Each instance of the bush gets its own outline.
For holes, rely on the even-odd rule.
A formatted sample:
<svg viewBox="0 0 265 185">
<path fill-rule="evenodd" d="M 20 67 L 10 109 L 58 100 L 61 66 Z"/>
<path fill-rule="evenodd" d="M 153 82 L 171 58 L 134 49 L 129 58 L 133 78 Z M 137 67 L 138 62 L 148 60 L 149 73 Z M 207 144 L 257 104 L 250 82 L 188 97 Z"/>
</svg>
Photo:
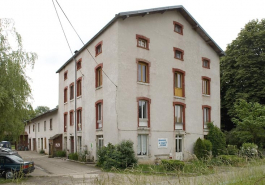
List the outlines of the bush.
<svg viewBox="0 0 265 185">
<path fill-rule="evenodd" d="M 212 143 L 208 140 L 203 139 L 205 140 L 203 140 L 199 138 L 198 138 L 195 144 L 194 149 L 194 153 L 198 159 L 202 159 L 207 158 L 207 157 L 212 149 Z"/>
<path fill-rule="evenodd" d="M 226 146 L 226 138 L 224 133 L 216 126 L 214 126 L 212 122 L 208 123 L 207 122 L 207 126 L 209 130 L 209 132 L 207 136 L 207 138 L 212 144 L 212 152 L 213 156 L 216 156 L 224 153 Z"/>
<path fill-rule="evenodd" d="M 243 143 L 243 144 L 240 150 L 240 154 L 243 156 L 252 158 L 253 157 L 257 157 L 258 155 L 258 146 L 256 144 L 252 143 Z"/>
<path fill-rule="evenodd" d="M 85 151 L 79 152 L 78 155 L 78 161 L 86 162 L 86 156 L 88 153 L 88 152 L 86 149 Z"/>
<path fill-rule="evenodd" d="M 101 167 L 104 169 L 110 169 L 113 167 L 118 168 L 122 168 L 122 169 L 126 168 L 135 164 L 137 164 L 137 159 L 135 158 L 135 154 L 133 148 L 133 142 L 131 141 L 122 141 L 121 143 L 116 145 L 112 145 L 110 142 L 106 147 L 104 146 L 99 150 L 97 152 L 98 159 L 97 164 L 97 166 Z"/>
<path fill-rule="evenodd" d="M 227 154 L 230 155 L 238 155 L 238 150 L 236 145 L 228 145 L 227 148 Z"/>
<path fill-rule="evenodd" d="M 183 161 L 175 160 L 168 160 L 162 159 L 161 162 L 162 164 L 166 170 L 167 171 L 182 170 L 183 170 L 185 163 Z"/>
<path fill-rule="evenodd" d="M 66 157 L 66 151 L 56 151 L 55 156 L 58 157 Z"/>
<path fill-rule="evenodd" d="M 45 154 L 45 152 L 42 148 L 39 153 L 41 154 Z"/>
<path fill-rule="evenodd" d="M 240 157 L 233 155 L 221 155 L 217 157 L 220 159 L 221 159 L 222 163 L 226 165 L 238 165 L 239 163 L 244 161 L 244 159 Z"/>
<path fill-rule="evenodd" d="M 78 160 L 78 154 L 76 153 L 70 153 L 69 155 L 69 159 L 74 160 Z"/>
</svg>

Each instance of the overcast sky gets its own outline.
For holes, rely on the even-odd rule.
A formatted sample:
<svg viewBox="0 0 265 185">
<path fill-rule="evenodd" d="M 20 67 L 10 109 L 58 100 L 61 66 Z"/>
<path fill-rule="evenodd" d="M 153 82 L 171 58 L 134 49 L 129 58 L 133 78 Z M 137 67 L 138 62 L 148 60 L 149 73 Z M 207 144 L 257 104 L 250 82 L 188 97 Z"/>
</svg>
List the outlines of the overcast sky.
<svg viewBox="0 0 265 185">
<path fill-rule="evenodd" d="M 86 42 L 91 38 L 119 12 L 129 11 L 177 5 L 183 5 L 189 12 L 224 51 L 225 51 L 227 44 L 231 43 L 237 36 L 237 35 L 247 22 L 254 19 L 260 19 L 265 18 L 265 0 L 253 0 L 249 1 L 243 0 L 222 0 L 218 1 L 214 0 L 99 0 L 95 1 L 89 0 L 58 0 L 58 1 L 84 42 Z M 53 6 L 52 0 L 0 0 L 0 18 L 12 18 L 15 22 L 15 27 L 22 37 L 25 51 L 36 52 L 38 57 L 33 70 L 26 72 L 31 79 L 30 83 L 32 90 L 33 100 L 31 100 L 34 108 L 40 105 L 47 106 L 54 109 L 58 103 L 58 74 L 54 73 L 72 56 L 66 42 Z M 73 51 L 78 50 L 83 46 L 78 38 L 69 26 L 61 12 L 60 14 L 66 33 Z"/>
</svg>

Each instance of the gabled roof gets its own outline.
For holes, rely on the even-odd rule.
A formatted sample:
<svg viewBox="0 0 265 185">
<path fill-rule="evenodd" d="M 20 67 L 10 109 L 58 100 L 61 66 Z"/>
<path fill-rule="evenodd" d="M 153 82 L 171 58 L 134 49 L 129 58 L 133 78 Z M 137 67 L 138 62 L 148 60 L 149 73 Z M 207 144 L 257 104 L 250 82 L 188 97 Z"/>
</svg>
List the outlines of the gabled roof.
<svg viewBox="0 0 265 185">
<path fill-rule="evenodd" d="M 118 19 L 124 19 L 135 16 L 144 16 L 148 14 L 163 13 L 167 11 L 169 11 L 178 10 L 185 19 L 191 24 L 193 29 L 204 39 L 206 43 L 208 43 L 219 56 L 222 56 L 226 54 L 224 52 L 217 44 L 208 34 L 192 16 L 182 5 L 177 5 L 179 6 L 172 6 L 157 8 L 148 9 L 140 10 L 135 11 L 121 12 L 115 15 L 115 17 L 106 25 L 93 37 L 77 52 L 62 66 L 55 72 L 58 73 L 80 53 L 89 46 L 90 42 L 91 43 L 106 30 L 109 29 L 107 28 Z"/>
<path fill-rule="evenodd" d="M 58 110 L 58 107 L 55 108 L 47 111 L 42 114 L 38 115 L 30 120 L 28 121 L 30 122 L 34 121 L 36 119 L 41 117 L 45 115 L 47 115 L 54 112 Z"/>
</svg>

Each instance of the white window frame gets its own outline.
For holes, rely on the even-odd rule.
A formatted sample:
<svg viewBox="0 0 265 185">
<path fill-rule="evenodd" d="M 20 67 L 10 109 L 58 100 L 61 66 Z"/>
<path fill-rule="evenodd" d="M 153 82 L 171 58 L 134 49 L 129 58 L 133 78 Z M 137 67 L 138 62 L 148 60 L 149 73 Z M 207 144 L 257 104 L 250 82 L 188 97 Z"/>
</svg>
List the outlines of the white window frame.
<svg viewBox="0 0 265 185">
<path fill-rule="evenodd" d="M 175 130 L 183 130 L 184 122 L 184 106 L 182 105 L 176 104 L 175 107 L 174 117 L 175 123 Z M 177 122 L 177 121 L 179 117 L 182 119 L 181 122 Z"/>
<path fill-rule="evenodd" d="M 98 103 L 97 106 L 97 112 L 98 116 L 97 114 L 98 121 L 97 119 L 98 129 L 100 129 L 102 128 L 102 103 Z"/>
<path fill-rule="evenodd" d="M 149 112 L 148 108 L 148 104 L 149 102 L 145 100 L 139 100 L 138 106 L 139 112 L 139 116 L 138 114 L 139 120 L 139 126 L 142 127 L 147 127 L 148 125 L 148 110 Z M 144 117 L 144 103 L 146 104 L 146 108 L 145 113 L 146 111 L 146 117 Z M 140 111 L 141 113 L 141 117 L 139 117 L 140 115 Z"/>
<path fill-rule="evenodd" d="M 140 38 L 138 40 L 138 46 L 145 48 L 147 48 L 147 40 Z"/>
<path fill-rule="evenodd" d="M 204 107 L 203 109 L 203 113 L 204 117 L 203 115 L 204 123 L 204 129 L 207 129 L 207 123 L 210 122 L 210 108 Z"/>
<path fill-rule="evenodd" d="M 138 141 L 137 150 L 137 155 L 140 156 L 148 156 L 148 135 L 146 134 L 139 134 L 137 137 L 137 143 Z M 144 152 L 145 149 L 145 154 Z"/>
</svg>

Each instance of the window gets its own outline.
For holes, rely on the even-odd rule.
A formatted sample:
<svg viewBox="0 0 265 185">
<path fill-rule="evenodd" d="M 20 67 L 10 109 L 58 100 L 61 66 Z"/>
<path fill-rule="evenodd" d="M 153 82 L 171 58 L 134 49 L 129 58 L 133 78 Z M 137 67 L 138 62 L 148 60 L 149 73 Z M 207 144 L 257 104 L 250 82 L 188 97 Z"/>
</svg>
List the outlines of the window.
<svg viewBox="0 0 265 185">
<path fill-rule="evenodd" d="M 65 71 L 64 74 L 64 80 L 68 79 L 67 78 L 67 75 L 68 71 Z"/>
<path fill-rule="evenodd" d="M 80 108 L 77 108 L 77 131 L 82 131 L 82 107 L 78 107 Z"/>
<path fill-rule="evenodd" d="M 35 125 L 33 125 L 33 133 L 35 130 Z"/>
<path fill-rule="evenodd" d="M 207 129 L 207 123 L 210 122 L 211 122 L 211 106 L 205 105 L 202 106 L 203 112 L 203 128 L 206 129 Z"/>
<path fill-rule="evenodd" d="M 64 103 L 68 102 L 67 101 L 67 92 L 68 88 L 66 86 L 64 89 Z"/>
<path fill-rule="evenodd" d="M 174 91 L 174 96 L 183 97 L 185 97 L 185 71 L 178 69 L 173 68 L 172 70 L 174 75 L 174 88 L 173 93 Z"/>
<path fill-rule="evenodd" d="M 100 54 L 102 53 L 102 49 L 103 41 L 99 42 L 95 47 L 95 57 L 96 57 Z"/>
<path fill-rule="evenodd" d="M 137 57 L 136 61 L 137 65 L 137 81 L 140 82 L 146 83 L 150 83 L 149 70 L 151 63 L 149 61 L 142 59 L 138 59 Z"/>
<path fill-rule="evenodd" d="M 183 35 L 183 25 L 175 21 L 173 21 L 174 29 L 175 32 L 180 34 Z"/>
<path fill-rule="evenodd" d="M 98 150 L 102 148 L 104 146 L 104 142 L 103 135 L 99 135 L 101 136 L 97 136 L 97 148 Z"/>
<path fill-rule="evenodd" d="M 182 60 L 184 60 L 183 55 L 184 57 L 184 51 L 178 48 L 174 47 L 173 49 L 174 53 L 174 58 L 180 60 L 184 61 Z"/>
<path fill-rule="evenodd" d="M 210 78 L 203 76 L 202 79 L 202 94 L 206 95 L 210 95 L 210 84 L 211 78 Z"/>
<path fill-rule="evenodd" d="M 150 106 L 151 100 L 149 98 L 141 97 L 139 98 L 137 98 L 138 106 L 138 127 L 150 127 Z"/>
<path fill-rule="evenodd" d="M 77 97 L 82 95 L 82 77 L 81 77 L 77 79 Z"/>
<path fill-rule="evenodd" d="M 44 121 L 44 131 L 46 131 L 46 121 Z"/>
<path fill-rule="evenodd" d="M 67 132 L 67 112 L 65 112 L 64 115 L 64 132 Z"/>
<path fill-rule="evenodd" d="M 73 126 L 74 124 L 74 110 L 71 110 L 70 113 L 70 126 Z"/>
<path fill-rule="evenodd" d="M 38 132 L 40 132 L 40 123 L 38 123 Z"/>
<path fill-rule="evenodd" d="M 82 68 L 82 58 L 78 60 L 76 64 L 76 69 L 78 70 Z"/>
<path fill-rule="evenodd" d="M 30 124 L 29 126 L 29 135 L 30 133 Z"/>
<path fill-rule="evenodd" d="M 185 130 L 185 111 L 186 105 L 182 103 L 178 102 L 173 102 L 174 110 L 174 129 L 177 130 Z"/>
<path fill-rule="evenodd" d="M 137 151 L 137 155 L 145 156 L 147 155 L 148 147 L 148 135 L 138 135 L 138 142 Z"/>
<path fill-rule="evenodd" d="M 70 99 L 71 101 L 74 97 L 74 82 L 69 85 L 70 91 Z"/>
<path fill-rule="evenodd" d="M 47 144 L 45 143 L 47 143 L 46 138 L 45 136 L 44 141 L 44 148 L 46 149 L 47 148 Z"/>
<path fill-rule="evenodd" d="M 82 152 L 82 137 L 80 136 L 78 136 L 78 152 Z"/>
<path fill-rule="evenodd" d="M 142 35 L 138 35 L 137 33 L 136 37 L 137 41 L 137 47 L 138 47 L 149 50 L 149 47 L 150 39 Z"/>
<path fill-rule="evenodd" d="M 210 69 L 210 59 L 203 57 L 202 58 L 202 67 Z"/>
<path fill-rule="evenodd" d="M 98 100 L 100 101 L 97 101 L 95 105 L 96 105 L 96 129 L 102 129 L 103 125 L 103 100 Z"/>
<path fill-rule="evenodd" d="M 102 64 L 98 64 L 95 68 L 95 85 L 96 89 L 97 87 L 101 87 L 102 85 L 103 80 L 102 77 L 102 72 L 103 64 L 101 63 Z"/>
<path fill-rule="evenodd" d="M 52 119 L 50 119 L 50 130 L 52 130 Z"/>
</svg>

